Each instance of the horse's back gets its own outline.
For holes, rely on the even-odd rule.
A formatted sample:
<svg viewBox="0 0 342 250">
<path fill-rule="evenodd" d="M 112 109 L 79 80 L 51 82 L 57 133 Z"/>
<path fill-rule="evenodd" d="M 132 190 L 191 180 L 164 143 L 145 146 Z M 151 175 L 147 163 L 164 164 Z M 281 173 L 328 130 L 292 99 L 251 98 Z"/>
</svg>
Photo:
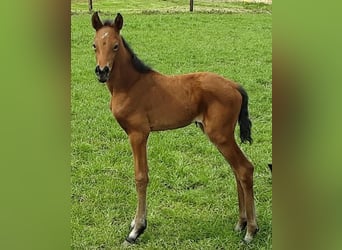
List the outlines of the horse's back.
<svg viewBox="0 0 342 250">
<path fill-rule="evenodd" d="M 185 86 L 189 85 L 191 92 L 196 93 L 201 96 L 202 101 L 207 102 L 205 103 L 212 102 L 219 102 L 223 104 L 226 103 L 237 102 L 241 99 L 241 95 L 239 93 L 238 88 L 238 84 L 222 76 L 215 73 L 207 72 L 199 72 L 197 73 L 192 73 L 178 76 L 181 80 L 180 79 L 181 84 Z"/>
</svg>

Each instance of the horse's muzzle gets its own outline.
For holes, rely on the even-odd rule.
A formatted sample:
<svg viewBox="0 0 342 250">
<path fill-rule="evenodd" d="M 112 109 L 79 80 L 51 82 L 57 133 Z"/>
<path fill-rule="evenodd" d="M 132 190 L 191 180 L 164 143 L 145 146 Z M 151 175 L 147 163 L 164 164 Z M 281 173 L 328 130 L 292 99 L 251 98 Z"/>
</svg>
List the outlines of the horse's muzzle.
<svg viewBox="0 0 342 250">
<path fill-rule="evenodd" d="M 102 70 L 98 64 L 95 69 L 95 73 L 98 79 L 101 83 L 105 83 L 107 80 L 108 82 L 110 70 L 108 66 L 105 66 Z"/>
</svg>

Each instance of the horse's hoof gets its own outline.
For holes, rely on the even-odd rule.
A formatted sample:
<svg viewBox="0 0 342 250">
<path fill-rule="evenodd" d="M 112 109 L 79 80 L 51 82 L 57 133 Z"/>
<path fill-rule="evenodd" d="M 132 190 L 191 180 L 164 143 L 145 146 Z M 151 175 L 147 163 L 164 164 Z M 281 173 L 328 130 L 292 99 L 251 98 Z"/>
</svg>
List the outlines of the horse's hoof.
<svg viewBox="0 0 342 250">
<path fill-rule="evenodd" d="M 259 230 L 258 226 L 253 233 L 251 233 L 247 232 L 243 240 L 245 242 L 243 243 L 249 244 L 254 238 L 254 237 Z"/>
<path fill-rule="evenodd" d="M 245 244 L 249 244 L 253 239 L 255 237 L 248 235 L 249 236 L 246 235 L 243 240 L 243 241 Z"/>
</svg>

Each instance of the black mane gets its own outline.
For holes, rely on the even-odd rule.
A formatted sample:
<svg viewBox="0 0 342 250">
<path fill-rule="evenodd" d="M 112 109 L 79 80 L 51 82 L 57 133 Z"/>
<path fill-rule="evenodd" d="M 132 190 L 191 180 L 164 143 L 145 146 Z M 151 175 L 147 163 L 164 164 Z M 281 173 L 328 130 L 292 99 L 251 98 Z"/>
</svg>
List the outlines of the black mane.
<svg viewBox="0 0 342 250">
<path fill-rule="evenodd" d="M 129 45 L 122 36 L 121 36 L 123 43 L 125 47 L 131 56 L 131 60 L 134 67 L 138 72 L 143 73 L 148 73 L 152 71 L 153 71 L 151 67 L 147 65 L 141 60 L 140 60 L 134 52 L 130 47 Z"/>
</svg>

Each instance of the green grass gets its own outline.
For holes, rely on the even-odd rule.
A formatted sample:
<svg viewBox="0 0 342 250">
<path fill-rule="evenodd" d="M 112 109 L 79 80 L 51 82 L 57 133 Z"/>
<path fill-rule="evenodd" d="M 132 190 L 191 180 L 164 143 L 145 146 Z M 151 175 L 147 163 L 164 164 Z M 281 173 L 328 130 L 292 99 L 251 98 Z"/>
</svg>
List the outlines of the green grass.
<svg viewBox="0 0 342 250">
<path fill-rule="evenodd" d="M 251 146 L 242 144 L 242 148 L 255 166 L 255 189 L 256 211 L 260 231 L 253 242 L 247 246 L 240 244 L 243 234 L 234 233 L 233 229 L 238 217 L 237 196 L 234 177 L 230 168 L 216 149 L 195 125 L 176 130 L 153 133 L 149 137 L 148 149 L 150 181 L 148 192 L 148 227 L 135 249 L 272 249 L 272 177 L 266 165 L 272 161 L 272 60 L 271 14 L 231 14 L 181 13 L 165 14 L 157 13 L 148 15 L 122 11 L 124 18 L 124 26 L 122 33 L 139 57 L 158 71 L 167 74 L 176 74 L 200 71 L 212 71 L 241 83 L 249 93 L 254 142 Z M 72 15 L 71 54 L 72 81 L 71 86 L 71 124 L 72 128 L 71 183 L 72 202 L 71 213 L 71 249 L 121 249 L 121 245 L 128 232 L 128 226 L 135 213 L 136 201 L 132 156 L 126 135 L 116 122 L 108 108 L 109 96 L 108 90 L 97 82 L 94 74 L 95 62 L 93 51 L 91 47 L 94 33 L 90 23 L 90 14 L 83 13 L 79 15 Z M 102 18 L 114 18 L 114 14 L 101 15 Z"/>
</svg>

